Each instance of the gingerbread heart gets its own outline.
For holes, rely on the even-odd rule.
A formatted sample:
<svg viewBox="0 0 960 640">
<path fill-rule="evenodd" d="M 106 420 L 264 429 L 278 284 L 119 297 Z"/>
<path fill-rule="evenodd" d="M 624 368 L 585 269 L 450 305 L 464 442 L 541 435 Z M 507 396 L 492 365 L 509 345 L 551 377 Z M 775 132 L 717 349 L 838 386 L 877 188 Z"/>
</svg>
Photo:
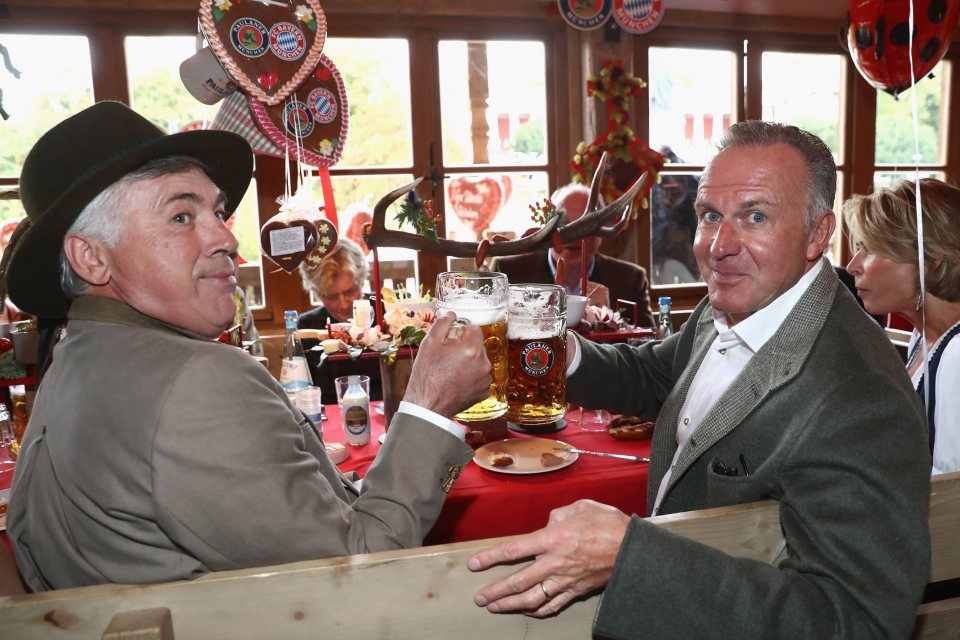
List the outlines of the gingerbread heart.
<svg viewBox="0 0 960 640">
<path fill-rule="evenodd" d="M 274 0 L 270 2 L 215 0 L 200 0 L 200 27 L 211 49 L 230 77 L 250 95 L 270 105 L 280 104 L 313 72 L 320 58 L 325 41 L 327 28 L 325 15 L 318 0 Z"/>
<path fill-rule="evenodd" d="M 460 176 L 450 181 L 448 185 L 448 196 L 451 205 L 458 218 L 478 235 L 488 227 L 499 211 L 503 202 L 503 191 L 500 183 L 496 178 L 487 176 Z"/>
<path fill-rule="evenodd" d="M 269 259 L 286 272 L 292 273 L 318 245 L 318 231 L 314 222 L 305 218 L 291 218 L 284 214 L 278 214 L 270 219 L 262 226 L 260 236 L 262 253 Z"/>
<path fill-rule="evenodd" d="M 315 269 L 323 258 L 335 251 L 338 245 L 338 232 L 335 226 L 328 220 L 324 218 L 320 218 L 314 221 L 318 237 L 316 248 L 308 254 L 305 261 L 308 266 Z"/>
<path fill-rule="evenodd" d="M 272 106 L 253 99 L 248 100 L 254 121 L 267 138 L 281 149 L 286 148 L 291 156 L 299 157 L 305 163 L 319 167 L 331 167 L 342 157 L 348 129 L 348 109 L 346 92 L 342 78 L 334 63 L 326 55 L 321 55 L 317 68 L 312 73 L 284 104 Z"/>
</svg>

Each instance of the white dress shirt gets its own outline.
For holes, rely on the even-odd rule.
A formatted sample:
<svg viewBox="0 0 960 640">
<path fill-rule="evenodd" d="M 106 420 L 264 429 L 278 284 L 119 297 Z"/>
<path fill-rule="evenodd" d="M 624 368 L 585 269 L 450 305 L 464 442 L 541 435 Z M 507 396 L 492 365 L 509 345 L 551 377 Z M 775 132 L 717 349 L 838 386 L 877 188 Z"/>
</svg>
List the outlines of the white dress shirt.
<svg viewBox="0 0 960 640">
<path fill-rule="evenodd" d="M 753 356 L 776 332 L 823 267 L 822 259 L 798 280 L 796 284 L 767 305 L 732 327 L 728 326 L 726 318 L 714 310 L 714 322 L 718 334 L 694 377 L 678 417 L 677 432 L 678 447 L 670 468 L 664 476 L 659 487 L 652 514 L 656 516 L 671 479 L 673 469 L 687 442 L 722 395 L 746 367 Z"/>
</svg>

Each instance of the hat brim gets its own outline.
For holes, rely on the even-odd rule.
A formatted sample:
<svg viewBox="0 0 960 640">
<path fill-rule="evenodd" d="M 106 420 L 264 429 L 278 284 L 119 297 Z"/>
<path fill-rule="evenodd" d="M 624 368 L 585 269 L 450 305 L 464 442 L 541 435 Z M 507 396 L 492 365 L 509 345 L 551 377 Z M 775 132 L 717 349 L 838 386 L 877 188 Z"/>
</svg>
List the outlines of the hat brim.
<svg viewBox="0 0 960 640">
<path fill-rule="evenodd" d="M 38 217 L 18 243 L 10 260 L 7 278 L 8 294 L 21 310 L 46 318 L 65 318 L 71 302 L 62 291 L 59 261 L 65 235 L 85 206 L 104 190 L 124 176 L 151 161 L 178 155 L 196 158 L 204 164 L 211 180 L 225 193 L 229 215 L 235 211 L 248 187 L 252 177 L 253 155 L 249 144 L 239 135 L 221 131 L 202 130 L 172 134 L 146 141 L 106 160 L 60 195 L 42 216 Z"/>
</svg>

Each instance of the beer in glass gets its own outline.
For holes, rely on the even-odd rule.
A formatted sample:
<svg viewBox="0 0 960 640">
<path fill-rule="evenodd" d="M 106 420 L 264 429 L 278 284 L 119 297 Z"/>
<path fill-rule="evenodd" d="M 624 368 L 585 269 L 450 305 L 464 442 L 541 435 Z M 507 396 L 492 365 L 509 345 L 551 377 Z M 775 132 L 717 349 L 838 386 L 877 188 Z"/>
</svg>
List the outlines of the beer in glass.
<svg viewBox="0 0 960 640">
<path fill-rule="evenodd" d="M 436 311 L 438 316 L 452 310 L 459 319 L 464 319 L 481 328 L 487 356 L 492 366 L 490 390 L 487 398 L 455 416 L 457 420 L 467 422 L 488 420 L 502 416 L 506 410 L 507 356 L 507 300 L 508 282 L 505 274 L 493 272 L 447 272 L 438 274 L 436 292 Z"/>
<path fill-rule="evenodd" d="M 547 425 L 557 422 L 565 413 L 566 357 L 566 324 L 565 291 L 558 285 L 520 284 L 509 287 L 508 355 L 507 420 L 518 425 Z"/>
</svg>

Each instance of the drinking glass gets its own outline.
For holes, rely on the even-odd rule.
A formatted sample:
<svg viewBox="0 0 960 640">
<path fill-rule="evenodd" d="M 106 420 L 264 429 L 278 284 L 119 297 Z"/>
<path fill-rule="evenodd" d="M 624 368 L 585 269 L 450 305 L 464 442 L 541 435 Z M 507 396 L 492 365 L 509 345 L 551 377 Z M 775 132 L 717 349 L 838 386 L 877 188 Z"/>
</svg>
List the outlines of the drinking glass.
<svg viewBox="0 0 960 640">
<path fill-rule="evenodd" d="M 507 314 L 508 282 L 506 274 L 494 272 L 445 272 L 438 275 L 436 290 L 437 301 L 436 312 L 438 316 L 450 311 L 455 312 L 458 319 L 464 319 L 482 329 L 487 357 L 492 366 L 490 390 L 487 398 L 455 416 L 461 422 L 483 421 L 501 417 L 507 410 L 506 394 L 507 372 Z"/>
</svg>

